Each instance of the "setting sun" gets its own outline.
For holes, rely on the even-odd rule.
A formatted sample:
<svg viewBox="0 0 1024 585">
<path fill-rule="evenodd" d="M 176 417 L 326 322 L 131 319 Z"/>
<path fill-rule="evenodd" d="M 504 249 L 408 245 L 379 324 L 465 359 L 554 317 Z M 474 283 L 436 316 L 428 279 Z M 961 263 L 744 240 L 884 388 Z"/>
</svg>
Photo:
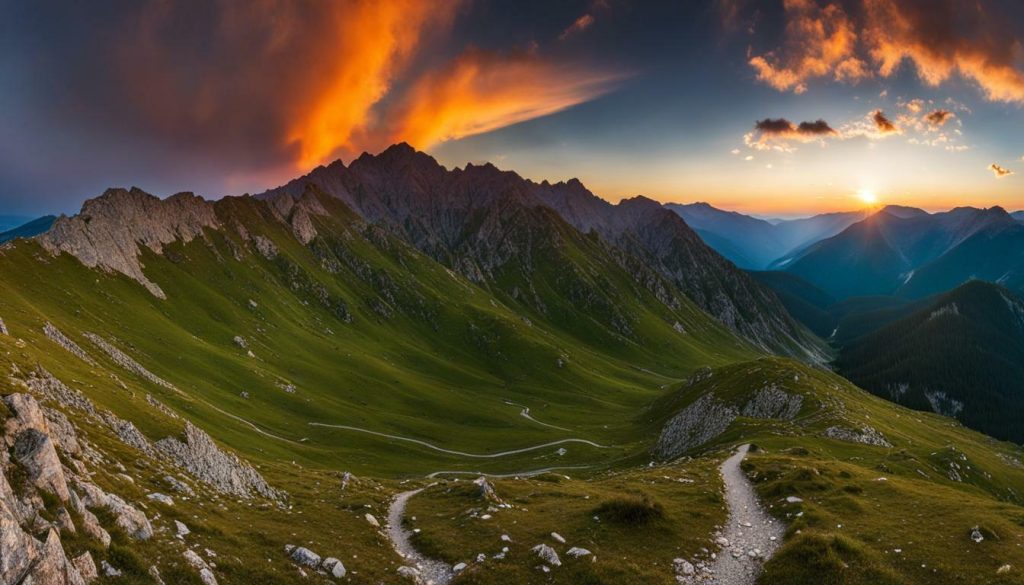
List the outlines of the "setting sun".
<svg viewBox="0 0 1024 585">
<path fill-rule="evenodd" d="M 878 201 L 878 197 L 875 192 L 869 189 L 861 189 L 857 194 L 857 198 L 864 203 L 868 205 L 875 205 Z"/>
</svg>

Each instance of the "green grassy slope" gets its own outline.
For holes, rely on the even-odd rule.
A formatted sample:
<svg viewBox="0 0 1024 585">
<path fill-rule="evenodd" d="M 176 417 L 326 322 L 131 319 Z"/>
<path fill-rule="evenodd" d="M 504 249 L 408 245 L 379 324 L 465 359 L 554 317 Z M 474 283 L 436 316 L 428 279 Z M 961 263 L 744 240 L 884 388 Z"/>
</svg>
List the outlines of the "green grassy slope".
<svg viewBox="0 0 1024 585">
<path fill-rule="evenodd" d="M 443 558 L 460 559 L 469 551 L 493 552 L 501 533 L 510 533 L 519 553 L 484 572 L 483 568 L 455 583 L 504 583 L 505 575 L 535 575 L 536 559 L 521 549 L 551 540 L 547 533 L 557 530 L 571 545 L 587 547 L 597 558 L 596 564 L 570 564 L 550 578 L 553 583 L 642 583 L 670 581 L 673 558 L 707 559 L 701 548 L 714 550 L 712 528 L 725 521 L 716 467 L 737 444 L 751 442 L 757 447 L 742 465 L 768 509 L 788 526 L 785 541 L 778 554 L 767 563 L 759 584 L 845 584 L 1020 583 L 1024 552 L 1019 545 L 1024 539 L 1024 471 L 1021 448 L 971 431 L 951 419 L 905 409 L 864 392 L 838 376 L 788 360 L 769 358 L 722 367 L 704 381 L 675 388 L 648 409 L 653 427 L 707 394 L 727 404 L 744 405 L 760 388 L 773 387 L 804 397 L 798 416 L 789 422 L 739 417 L 724 433 L 678 460 L 647 467 L 630 468 L 588 479 L 546 478 L 496 480 L 494 488 L 516 506 L 496 512 L 490 520 L 479 519 L 481 503 L 462 483 L 435 484 L 410 505 L 425 546 Z M 619 502 L 623 498 L 653 501 L 663 510 L 653 521 L 636 524 L 611 524 L 593 519 L 602 504 Z M 859 432 L 870 426 L 890 444 L 877 446 L 826 437 L 830 426 Z M 977 543 L 971 538 L 975 526 L 985 539 Z"/>
<path fill-rule="evenodd" d="M 273 240 L 281 253 L 272 261 L 248 251 L 237 261 L 232 251 L 245 245 L 235 233 L 210 230 L 203 241 L 169 245 L 162 256 L 145 252 L 146 274 L 166 292 L 168 300 L 159 300 L 126 278 L 87 269 L 69 256 L 51 258 L 33 242 L 20 242 L 0 255 L 0 313 L 14 336 L 24 339 L 40 363 L 60 377 L 86 381 L 95 387 L 88 393 L 101 404 L 134 421 L 153 439 L 166 430 L 142 416 L 142 393 L 151 393 L 248 457 L 391 475 L 466 468 L 508 472 L 539 464 L 581 465 L 614 460 L 633 450 L 642 438 L 629 423 L 632 414 L 660 392 L 661 385 L 686 376 L 693 368 L 753 355 L 748 347 L 681 297 L 675 309 L 660 302 L 613 261 L 603 246 L 548 217 L 539 223 L 556 244 L 538 250 L 529 283 L 520 267 L 508 265 L 492 285 L 476 286 L 406 245 L 360 223 L 339 202 L 325 199 L 333 216 L 316 218 L 322 235 L 307 249 L 270 215 L 268 204 L 248 199 L 229 199 L 217 204 L 225 225 L 238 221 Z M 129 401 L 109 383 L 109 372 L 132 378 L 83 337 L 84 332 L 98 333 L 181 390 L 179 394 L 135 377 L 136 396 Z M 464 457 L 364 432 L 309 424 L 350 426 L 427 442 L 445 449 L 483 455 L 570 438 L 584 439 L 615 448 L 602 449 L 579 443 L 566 444 L 565 456 L 554 455 L 555 448 L 498 458 Z M 93 369 L 44 337 L 41 327 L 50 321 L 100 361 Z M 507 291 L 532 287 L 544 306 L 517 300 Z M 544 424 L 574 429 L 572 433 L 534 422 L 520 414 L 523 407 Z M 255 358 L 232 341 L 243 336 Z M 248 420 L 266 435 L 220 411 Z"/>
</svg>

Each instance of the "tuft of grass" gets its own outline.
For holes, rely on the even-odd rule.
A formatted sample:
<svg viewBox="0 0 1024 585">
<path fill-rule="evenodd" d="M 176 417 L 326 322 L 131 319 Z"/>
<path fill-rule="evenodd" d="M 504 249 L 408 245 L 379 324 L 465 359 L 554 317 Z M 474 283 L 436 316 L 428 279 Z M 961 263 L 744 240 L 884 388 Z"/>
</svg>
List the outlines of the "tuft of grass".
<svg viewBox="0 0 1024 585">
<path fill-rule="evenodd" d="M 594 509 L 593 513 L 603 520 L 617 524 L 629 526 L 642 526 L 664 518 L 665 514 L 663 505 L 644 494 L 643 495 L 618 497 L 607 501 Z"/>
</svg>

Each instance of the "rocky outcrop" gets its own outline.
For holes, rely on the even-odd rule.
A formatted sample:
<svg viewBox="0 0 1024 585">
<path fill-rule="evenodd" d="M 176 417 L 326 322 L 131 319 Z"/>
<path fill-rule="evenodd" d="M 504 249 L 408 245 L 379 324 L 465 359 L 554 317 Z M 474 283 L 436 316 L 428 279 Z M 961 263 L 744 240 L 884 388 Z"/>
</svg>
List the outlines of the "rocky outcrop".
<svg viewBox="0 0 1024 585">
<path fill-rule="evenodd" d="M 82 393 L 72 389 L 40 367 L 25 382 L 32 390 L 49 399 L 80 411 L 111 429 L 121 441 L 147 455 L 163 458 L 215 489 L 224 493 L 245 497 L 260 496 L 276 500 L 283 499 L 286 494 L 269 486 L 263 477 L 251 466 L 234 455 L 221 450 L 210 436 L 187 421 L 182 438 L 168 437 L 154 444 L 137 429 L 133 423 L 120 418 L 108 411 L 99 411 Z"/>
<path fill-rule="evenodd" d="M 34 486 L 58 497 L 62 501 L 67 501 L 70 496 L 68 488 L 54 442 L 50 437 L 47 423 L 35 399 L 25 394 L 12 394 L 4 398 L 4 403 L 15 415 L 4 423 L 5 437 L 12 450 L 14 457 L 26 472 L 28 481 Z"/>
<path fill-rule="evenodd" d="M 45 335 L 50 339 L 74 355 L 92 366 L 96 365 L 95 361 L 76 343 L 65 335 L 55 326 L 48 322 L 44 326 L 43 330 Z"/>
<path fill-rule="evenodd" d="M 162 200 L 136 188 L 130 190 L 110 189 L 99 197 L 86 202 L 78 215 L 72 217 L 62 216 L 56 220 L 50 230 L 37 238 L 40 244 L 52 254 L 68 253 L 89 267 L 95 267 L 123 274 L 145 286 L 155 297 L 166 298 L 162 289 L 145 276 L 139 257 L 143 246 L 158 254 L 162 252 L 164 246 L 176 241 L 188 242 L 202 235 L 205 228 L 218 228 L 219 224 L 212 204 L 190 193 L 181 193 Z"/>
<path fill-rule="evenodd" d="M 26 584 L 46 585 L 51 584 L 85 585 L 85 581 L 79 571 L 73 563 L 67 559 L 58 534 L 55 530 L 51 529 L 48 534 L 45 542 L 39 550 L 39 555 L 34 565 L 22 582 Z"/>
<path fill-rule="evenodd" d="M 799 414 L 804 400 L 802 395 L 786 392 L 772 383 L 756 391 L 744 402 L 725 403 L 709 391 L 671 418 L 665 425 L 653 450 L 655 456 L 662 459 L 672 459 L 713 440 L 727 430 L 738 417 L 778 420 L 792 420 Z M 700 370 L 691 385 L 695 385 L 712 378 L 711 370 Z"/>
<path fill-rule="evenodd" d="M 786 392 L 773 385 L 771 385 L 757 391 L 752 398 L 742 409 L 741 415 L 749 418 L 791 420 L 795 418 L 800 411 L 803 401 L 803 396 Z"/>
<path fill-rule="evenodd" d="M 884 447 L 892 447 L 892 444 L 880 432 L 873 428 L 868 426 L 863 426 L 860 430 L 847 428 L 836 426 L 831 426 L 826 429 L 823 434 L 825 437 L 848 442 Z"/>
<path fill-rule="evenodd" d="M 91 553 L 85 552 L 72 559 L 68 557 L 61 539 L 62 533 L 94 539 L 103 547 L 110 545 L 110 535 L 103 529 L 90 509 L 104 508 L 110 510 L 115 522 L 135 538 L 150 538 L 153 529 L 145 515 L 116 495 L 108 493 L 86 479 L 85 465 L 79 457 L 96 452 L 77 435 L 74 427 L 64 414 L 40 405 L 32 395 L 17 393 L 3 397 L 6 416 L 3 425 L 0 454 L 0 583 L 35 585 L 85 585 L 98 577 Z M 19 466 L 26 480 L 18 483 L 21 493 L 16 493 L 7 478 L 13 466 Z M 40 497 L 43 492 L 55 495 L 64 505 L 55 509 L 52 500 Z M 43 541 L 39 540 L 32 534 L 44 534 Z M 82 470 L 80 475 L 71 468 Z"/>
<path fill-rule="evenodd" d="M 710 394 L 706 394 L 685 408 L 669 420 L 663 428 L 654 449 L 654 454 L 661 459 L 672 459 L 713 439 L 725 431 L 738 415 L 737 409 L 719 402 Z"/>
<path fill-rule="evenodd" d="M 157 442 L 155 446 L 157 450 L 198 479 L 211 485 L 220 491 L 243 497 L 261 496 L 271 499 L 279 499 L 283 497 L 282 493 L 269 486 L 260 474 L 247 463 L 242 461 L 237 456 L 222 451 L 214 442 L 210 436 L 187 421 L 181 439 L 168 437 Z"/>
<path fill-rule="evenodd" d="M 175 386 L 151 372 L 122 351 L 98 335 L 90 332 L 82 334 L 111 358 L 115 363 L 129 371 L 157 385 L 173 390 L 177 390 Z"/>
<path fill-rule="evenodd" d="M 9 335 L 9 332 L 2 318 L 0 318 L 0 334 L 5 335 Z"/>
<path fill-rule="evenodd" d="M 257 252 L 267 260 L 272 260 L 276 258 L 279 252 L 277 247 L 272 240 L 261 235 L 256 235 L 253 239 L 253 243 L 256 248 Z"/>
</svg>

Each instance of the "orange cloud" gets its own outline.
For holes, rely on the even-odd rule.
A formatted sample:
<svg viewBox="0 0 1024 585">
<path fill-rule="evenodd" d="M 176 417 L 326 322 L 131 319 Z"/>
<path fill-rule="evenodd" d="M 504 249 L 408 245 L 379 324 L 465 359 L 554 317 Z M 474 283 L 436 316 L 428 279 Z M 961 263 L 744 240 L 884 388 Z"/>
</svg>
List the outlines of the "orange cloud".
<svg viewBox="0 0 1024 585">
<path fill-rule="evenodd" d="M 937 86 L 956 73 L 977 83 L 991 101 L 1024 102 L 1024 73 L 1018 67 L 1018 57 L 1022 48 L 1020 39 L 999 20 L 997 14 L 987 9 L 984 2 L 966 3 L 955 0 L 937 0 L 927 3 L 897 2 L 893 0 L 864 0 L 867 18 L 865 39 L 882 76 L 891 76 L 906 59 L 913 63 L 920 78 L 928 85 Z"/>
<path fill-rule="evenodd" d="M 448 67 L 428 73 L 413 85 L 396 111 L 390 141 L 404 140 L 419 148 L 425 148 L 440 142 L 486 132 L 531 119 L 555 113 L 599 96 L 609 91 L 625 76 L 621 74 L 596 72 L 584 68 L 550 62 L 533 52 L 505 55 L 470 49 Z"/>
<path fill-rule="evenodd" d="M 757 78 L 778 90 L 802 93 L 807 89 L 806 82 L 810 79 L 831 75 L 837 81 L 856 82 L 870 75 L 865 65 L 855 54 L 857 36 L 854 24 L 839 4 L 828 4 L 820 8 L 814 0 L 784 0 L 784 7 L 787 20 L 784 45 L 778 50 L 752 57 L 748 63 L 757 71 Z"/>
<path fill-rule="evenodd" d="M 310 99 L 299 108 L 287 139 L 298 146 L 298 165 L 302 167 L 314 166 L 331 157 L 339 148 L 352 146 L 351 141 L 356 132 L 364 131 L 371 121 L 370 111 L 388 92 L 394 78 L 404 67 L 419 44 L 425 29 L 447 23 L 458 2 L 454 0 L 435 2 L 416 0 L 391 0 L 383 2 L 332 3 L 337 9 L 323 17 L 333 19 L 330 45 L 322 49 L 333 58 L 327 71 L 317 71 L 317 77 L 323 82 L 306 89 Z"/>
<path fill-rule="evenodd" d="M 988 169 L 991 170 L 996 178 L 1004 178 L 1014 174 L 1013 171 L 995 163 L 989 165 Z"/>
<path fill-rule="evenodd" d="M 810 79 L 830 77 L 839 82 L 855 83 L 875 72 L 883 77 L 890 77 L 906 62 L 912 63 L 919 77 L 926 85 L 937 86 L 956 75 L 975 82 L 990 101 L 1024 102 L 1024 73 L 1020 56 L 1024 51 L 1024 45 L 1010 22 L 987 0 L 968 2 L 960 0 L 903 1 L 891 0 L 859 0 L 859 9 L 846 11 L 839 2 L 812 0 L 784 0 L 786 26 L 781 44 L 777 49 L 748 60 L 759 80 L 781 91 L 804 92 Z"/>
</svg>

